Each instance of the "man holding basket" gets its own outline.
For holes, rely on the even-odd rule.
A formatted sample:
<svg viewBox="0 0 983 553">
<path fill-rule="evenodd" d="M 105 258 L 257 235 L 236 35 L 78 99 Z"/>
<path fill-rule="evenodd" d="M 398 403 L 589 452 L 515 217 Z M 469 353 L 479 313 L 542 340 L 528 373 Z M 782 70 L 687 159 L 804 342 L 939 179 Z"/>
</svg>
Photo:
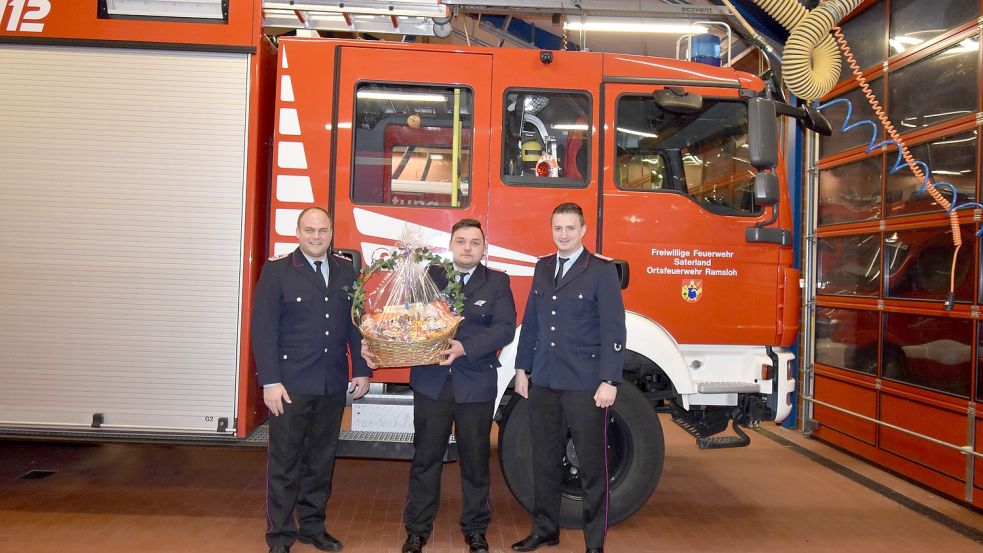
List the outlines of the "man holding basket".
<svg viewBox="0 0 983 553">
<path fill-rule="evenodd" d="M 408 536 L 402 548 L 402 553 L 419 553 L 428 541 L 439 506 L 442 460 L 454 425 L 460 462 L 463 506 L 459 523 L 470 553 L 489 551 L 485 533 L 491 518 L 488 499 L 490 478 L 489 471 L 490 433 L 497 387 L 498 350 L 511 342 L 515 331 L 516 313 L 508 275 L 488 268 L 480 263 L 485 251 L 485 238 L 479 220 L 461 219 L 452 228 L 449 248 L 464 297 L 463 320 L 444 355 L 446 359 L 438 364 L 411 367 L 410 384 L 414 391 L 414 455 L 411 466 L 408 499 L 402 515 Z M 429 276 L 441 291 L 448 285 L 448 276 L 443 266 L 435 265 L 429 268 Z M 375 359 L 363 340 L 362 353 L 370 367 L 375 367 Z"/>
</svg>

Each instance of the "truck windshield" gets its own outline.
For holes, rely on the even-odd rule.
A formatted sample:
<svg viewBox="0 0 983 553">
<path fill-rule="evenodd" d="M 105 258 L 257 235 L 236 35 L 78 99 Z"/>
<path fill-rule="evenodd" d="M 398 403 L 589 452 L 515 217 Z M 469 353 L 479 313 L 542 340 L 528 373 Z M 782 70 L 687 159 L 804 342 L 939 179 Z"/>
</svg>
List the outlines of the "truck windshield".
<svg viewBox="0 0 983 553">
<path fill-rule="evenodd" d="M 661 110 L 651 97 L 626 95 L 619 98 L 616 125 L 617 165 L 616 184 L 624 190 L 685 192 L 707 210 L 724 215 L 753 215 L 761 211 L 753 204 L 753 180 L 755 171 L 748 161 L 748 111 L 745 102 L 707 99 L 703 110 L 695 113 L 674 113 Z"/>
</svg>

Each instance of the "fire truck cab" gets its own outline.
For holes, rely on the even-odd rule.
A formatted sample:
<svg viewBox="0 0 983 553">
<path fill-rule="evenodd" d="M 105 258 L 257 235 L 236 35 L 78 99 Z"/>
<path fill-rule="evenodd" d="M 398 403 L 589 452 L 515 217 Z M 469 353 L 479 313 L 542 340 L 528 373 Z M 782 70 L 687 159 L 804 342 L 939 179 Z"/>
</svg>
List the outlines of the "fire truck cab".
<svg viewBox="0 0 983 553">
<path fill-rule="evenodd" d="M 292 251 L 297 214 L 307 206 L 325 206 L 334 216 L 334 248 L 363 265 L 395 245 L 409 229 L 437 252 L 447 252 L 451 224 L 464 217 L 481 220 L 487 239 L 486 265 L 509 273 L 518 308 L 523 308 L 537 257 L 556 251 L 549 233 L 550 212 L 560 202 L 578 202 L 587 216 L 586 248 L 615 260 L 622 279 L 628 331 L 625 379 L 610 419 L 611 523 L 623 520 L 643 505 L 658 483 L 664 455 L 661 426 L 654 407 L 663 407 L 706 448 L 746 445 L 748 440 L 738 427 L 787 417 L 794 388 L 791 347 L 798 329 L 798 272 L 792 266 L 791 216 L 775 143 L 775 112 L 759 79 L 727 68 L 619 54 L 452 47 L 359 41 L 286 38 L 279 40 L 269 244 L 270 255 Z M 517 339 L 500 353 L 499 445 L 502 468 L 511 490 L 526 508 L 532 504 L 527 405 L 510 391 Z M 372 394 L 353 406 L 353 431 L 412 431 L 407 369 L 381 369 L 374 372 Z M 564 525 L 577 526 L 580 520 L 578 471 L 571 443 L 565 461 Z M 738 435 L 714 439 L 732 420 Z"/>
</svg>

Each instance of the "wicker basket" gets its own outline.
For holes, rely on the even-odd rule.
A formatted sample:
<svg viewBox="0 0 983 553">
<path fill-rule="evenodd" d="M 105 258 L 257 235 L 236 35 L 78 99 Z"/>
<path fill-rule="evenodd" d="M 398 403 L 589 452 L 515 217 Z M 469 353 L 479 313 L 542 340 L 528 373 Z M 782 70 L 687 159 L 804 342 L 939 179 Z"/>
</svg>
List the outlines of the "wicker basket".
<svg viewBox="0 0 983 553">
<path fill-rule="evenodd" d="M 441 353 L 449 348 L 449 343 L 463 319 L 459 314 L 463 307 L 464 298 L 461 285 L 455 278 L 458 274 L 449 261 L 423 247 L 410 249 L 402 248 L 392 251 L 388 257 L 380 257 L 362 270 L 351 295 L 353 302 L 351 314 L 353 322 L 361 331 L 369 350 L 375 358 L 377 367 L 402 367 L 434 364 L 445 360 Z M 416 263 L 424 260 L 441 265 L 447 274 L 448 283 L 441 300 L 448 313 L 447 326 L 439 331 L 427 333 L 427 339 L 412 340 L 404 335 L 399 338 L 392 338 L 372 332 L 365 325 L 366 281 L 377 272 L 400 270 L 400 263 Z M 386 317 L 399 317 L 413 306 L 420 307 L 425 305 L 421 302 L 403 305 L 396 304 L 384 306 L 381 313 Z"/>
<path fill-rule="evenodd" d="M 411 342 L 385 339 L 375 336 L 364 336 L 370 352 L 375 356 L 377 367 L 403 367 L 436 364 L 446 359 L 441 353 L 449 348 L 449 342 L 454 336 L 458 327 L 463 319 L 458 319 L 434 337 L 421 341 Z"/>
</svg>

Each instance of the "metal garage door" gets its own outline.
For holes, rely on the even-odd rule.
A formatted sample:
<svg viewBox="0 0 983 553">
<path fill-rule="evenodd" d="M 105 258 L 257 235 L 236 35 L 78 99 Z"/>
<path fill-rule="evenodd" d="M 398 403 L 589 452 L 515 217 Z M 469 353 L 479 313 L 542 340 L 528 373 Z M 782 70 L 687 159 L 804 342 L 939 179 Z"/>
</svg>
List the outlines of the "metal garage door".
<svg viewBox="0 0 983 553">
<path fill-rule="evenodd" d="M 141 431 L 214 432 L 221 417 L 233 427 L 236 406 L 249 56 L 240 54 L 0 44 L 0 250 L 0 426 L 11 428 L 89 429 L 95 414 L 103 414 L 103 428 Z"/>
</svg>

